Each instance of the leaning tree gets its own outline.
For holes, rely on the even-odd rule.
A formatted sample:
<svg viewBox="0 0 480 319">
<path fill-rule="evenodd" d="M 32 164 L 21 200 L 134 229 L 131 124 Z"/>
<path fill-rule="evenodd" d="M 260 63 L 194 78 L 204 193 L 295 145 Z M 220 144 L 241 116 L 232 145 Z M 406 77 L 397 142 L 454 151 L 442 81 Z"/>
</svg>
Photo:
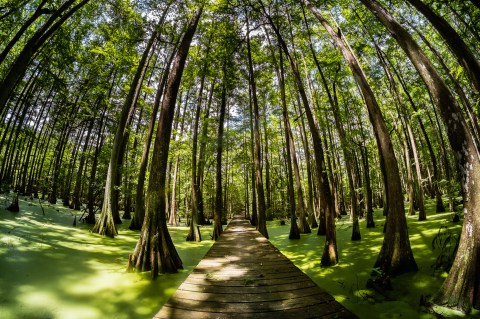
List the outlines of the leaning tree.
<svg viewBox="0 0 480 319">
<path fill-rule="evenodd" d="M 146 195 L 146 209 L 145 218 L 137 245 L 128 260 L 128 269 L 140 272 L 152 270 L 152 278 L 156 278 L 159 272 L 175 272 L 182 267 L 182 262 L 175 248 L 167 227 L 166 202 L 166 180 L 169 148 L 176 101 L 185 64 L 191 43 L 203 10 L 203 5 L 199 5 L 189 22 L 174 59 L 166 86 L 155 140 L 148 187 Z"/>
</svg>

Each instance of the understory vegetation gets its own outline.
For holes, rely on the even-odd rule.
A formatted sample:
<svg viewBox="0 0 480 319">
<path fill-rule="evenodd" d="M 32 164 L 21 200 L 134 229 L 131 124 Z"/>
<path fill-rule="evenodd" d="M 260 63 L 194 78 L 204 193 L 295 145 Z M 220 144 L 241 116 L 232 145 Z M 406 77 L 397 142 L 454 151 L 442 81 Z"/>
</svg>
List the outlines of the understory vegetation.
<svg viewBox="0 0 480 319">
<path fill-rule="evenodd" d="M 73 280 L 76 273 L 95 276 L 105 260 L 112 271 L 129 270 L 114 280 L 97 279 L 114 292 L 122 278 L 140 278 L 147 291 L 156 285 L 142 281 L 181 272 L 194 264 L 186 252 L 193 249 L 199 253 L 221 236 L 229 216 L 242 214 L 266 238 L 271 239 L 305 270 L 320 269 L 311 275 L 317 280 L 342 273 L 326 286 L 349 307 L 374 308 L 392 298 L 434 312 L 440 306 L 469 315 L 480 308 L 480 0 L 94 0 L 0 0 L 0 191 L 4 209 L 0 223 L 7 241 L 2 248 L 9 257 L 0 261 L 0 267 L 9 267 L 5 279 L 22 277 L 21 291 L 13 286 L 1 292 L 8 304 L 40 303 L 49 296 L 35 294 L 28 282 L 44 271 L 64 276 L 61 282 L 44 282 L 53 289 L 78 290 L 78 307 L 98 302 L 83 295 L 83 280 Z M 28 279 L 29 259 L 48 255 L 43 249 L 52 253 L 52 261 L 42 260 Z M 64 264 L 73 250 L 77 251 L 79 268 Z M 139 295 L 122 295 L 120 299 L 108 296 L 125 306 Z M 102 255 L 118 257 L 113 267 Z M 424 274 L 432 264 L 432 281 Z M 341 273 L 351 265 L 363 268 Z M 151 307 L 139 311 L 150 315 Z"/>
</svg>

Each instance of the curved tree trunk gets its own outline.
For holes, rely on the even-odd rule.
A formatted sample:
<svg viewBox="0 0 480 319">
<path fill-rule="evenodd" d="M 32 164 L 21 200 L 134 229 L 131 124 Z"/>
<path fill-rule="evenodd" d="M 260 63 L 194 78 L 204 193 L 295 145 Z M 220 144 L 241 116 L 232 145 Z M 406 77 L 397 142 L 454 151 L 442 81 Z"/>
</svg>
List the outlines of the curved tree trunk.
<svg viewBox="0 0 480 319">
<path fill-rule="evenodd" d="M 168 77 L 171 64 L 175 55 L 175 50 L 174 48 L 167 63 L 159 85 L 158 86 L 150 119 L 139 169 L 136 191 L 134 215 L 130 224 L 129 229 L 134 230 L 140 230 L 144 221 L 145 211 L 145 180 L 151 144 L 158 112 L 161 100 Z"/>
<path fill-rule="evenodd" d="M 470 80 L 473 87 L 477 93 L 480 93 L 480 63 L 460 36 L 444 18 L 438 15 L 426 4 L 419 0 L 406 0 L 425 16 L 428 20 L 442 36 L 445 41 L 459 62 L 465 70 Z"/>
<path fill-rule="evenodd" d="M 115 194 L 121 175 L 120 171 L 122 167 L 118 164 L 122 162 L 126 140 L 125 131 L 130 120 L 133 116 L 133 112 L 136 106 L 137 98 L 140 93 L 143 80 L 148 64 L 150 51 L 155 41 L 157 34 L 155 30 L 151 36 L 144 51 L 131 84 L 128 94 L 123 105 L 120 117 L 117 126 L 109 162 L 106 179 L 103 203 L 101 213 L 99 218 L 91 232 L 107 236 L 112 238 L 118 233 L 115 224 L 122 224 L 118 209 L 118 195 Z"/>
<path fill-rule="evenodd" d="M 156 278 L 159 272 L 175 272 L 182 267 L 182 262 L 174 246 L 167 228 L 166 217 L 166 178 L 169 148 L 176 100 L 184 68 L 190 45 L 203 9 L 202 5 L 195 12 L 188 25 L 177 51 L 166 87 L 164 98 L 162 104 L 160 116 L 154 147 L 149 183 L 146 198 L 146 213 L 140 236 L 134 251 L 129 257 L 128 270 L 146 271 L 151 270 L 152 278 Z"/>
<path fill-rule="evenodd" d="M 418 117 L 419 125 L 426 142 L 432 164 L 433 172 L 433 186 L 435 194 L 436 202 L 436 213 L 445 212 L 445 207 L 443 203 L 442 196 L 440 189 L 438 184 L 440 180 L 440 175 L 439 168 L 437 164 L 437 158 L 434 151 L 429 137 L 426 131 L 425 125 L 420 117 Z M 390 61 L 389 61 L 387 55 L 386 57 L 401 85 L 403 90 L 407 96 L 409 102 L 415 112 L 419 111 L 411 96 L 404 80 Z"/>
<path fill-rule="evenodd" d="M 68 0 L 55 11 L 51 15 L 38 31 L 29 39 L 11 66 L 0 85 L 0 114 L 2 114 L 6 106 L 6 104 L 19 80 L 21 80 L 30 64 L 31 60 L 37 52 L 43 45 L 53 34 L 57 30 L 61 27 L 63 23 L 73 15 L 77 11 L 86 4 L 90 0 L 83 0 L 74 6 L 75 0 Z"/>
<path fill-rule="evenodd" d="M 289 204 L 290 220 L 290 226 L 289 239 L 300 239 L 300 231 L 297 224 L 296 213 L 295 200 L 295 196 L 293 182 L 293 175 L 291 159 L 292 159 L 291 148 L 291 142 L 290 138 L 291 132 L 289 129 L 289 122 L 286 98 L 285 89 L 284 71 L 283 60 L 283 56 L 281 48 L 279 52 L 280 57 L 279 61 L 280 67 L 275 62 L 277 76 L 278 78 L 281 96 L 282 109 L 282 113 L 284 125 L 286 146 L 287 164 L 288 184 L 287 184 Z M 274 57 L 274 54 L 271 55 Z"/>
<path fill-rule="evenodd" d="M 338 257 L 336 235 L 335 214 L 331 192 L 325 167 L 325 159 L 320 137 L 315 120 L 309 105 L 308 100 L 302 80 L 295 61 L 289 51 L 287 45 L 283 39 L 278 28 L 273 21 L 271 17 L 266 11 L 262 4 L 263 12 L 277 36 L 279 41 L 280 46 L 287 57 L 289 61 L 293 76 L 303 104 L 312 138 L 315 157 L 317 184 L 319 188 L 321 205 L 325 212 L 326 228 L 326 240 L 321 260 L 322 266 L 330 266 L 338 263 Z"/>
<path fill-rule="evenodd" d="M 365 101 L 370 119 L 376 139 L 386 192 L 388 207 L 385 235 L 382 247 L 374 267 L 382 268 L 383 272 L 390 275 L 394 275 L 418 269 L 410 245 L 406 220 L 404 212 L 404 207 L 400 177 L 397 162 L 393 148 L 392 142 L 378 104 L 371 88 L 368 83 L 366 76 L 357 59 L 346 43 L 340 31 L 335 32 L 328 22 L 317 9 L 313 7 L 309 0 L 302 0 L 306 5 L 322 24 L 326 29 L 343 55 L 353 74 Z"/>
<path fill-rule="evenodd" d="M 254 139 L 254 150 L 255 180 L 257 199 L 258 210 L 257 213 L 258 219 L 257 230 L 268 239 L 268 233 L 266 225 L 266 207 L 261 164 L 262 159 L 261 150 L 260 132 L 259 107 L 257 97 L 256 83 L 254 74 L 252 57 L 251 55 L 249 29 L 247 31 L 247 45 L 248 57 L 249 79 L 251 89 L 253 105 Z M 247 29 L 248 29 L 248 17 L 247 19 Z"/>
<path fill-rule="evenodd" d="M 480 199 L 480 155 L 471 133 L 459 107 L 445 82 L 436 71 L 433 65 L 407 31 L 382 7 L 377 2 L 370 0 L 361 0 L 377 17 L 390 32 L 405 52 L 419 73 L 432 96 L 433 100 L 441 115 L 447 129 L 447 134 L 456 159 L 457 168 L 462 175 L 462 186 L 464 194 L 464 204 L 463 209 L 465 217 L 457 253 L 449 274 L 435 299 L 437 303 L 469 313 L 472 307 L 480 309 L 480 267 L 480 217 L 479 211 Z"/>
<path fill-rule="evenodd" d="M 46 4 L 47 0 L 42 0 L 30 18 L 25 21 L 15 35 L 4 48 L 0 54 L 0 65 L 3 63 L 10 51 L 22 36 L 29 27 L 43 14 L 52 13 L 48 10 L 43 9 L 44 5 Z"/>
</svg>

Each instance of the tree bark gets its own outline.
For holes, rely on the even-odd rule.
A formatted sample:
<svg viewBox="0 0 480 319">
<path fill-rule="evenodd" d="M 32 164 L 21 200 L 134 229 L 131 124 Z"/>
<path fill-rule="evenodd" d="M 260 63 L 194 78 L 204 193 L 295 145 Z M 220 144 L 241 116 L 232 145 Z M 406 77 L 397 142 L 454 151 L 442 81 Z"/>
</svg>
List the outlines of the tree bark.
<svg viewBox="0 0 480 319">
<path fill-rule="evenodd" d="M 291 145 L 288 114 L 285 90 L 284 68 L 283 63 L 283 55 L 281 49 L 279 51 L 279 67 L 275 62 L 276 71 L 279 83 L 280 91 L 281 95 L 282 111 L 283 120 L 284 124 L 286 147 L 287 160 L 287 168 L 288 182 L 287 186 L 289 203 L 290 221 L 290 226 L 289 239 L 300 239 L 300 231 L 297 224 L 295 201 L 295 196 L 293 183 L 293 173 L 291 160 L 292 158 L 291 149 Z M 271 55 L 274 57 L 274 54 Z"/>
<path fill-rule="evenodd" d="M 14 46 L 22 36 L 29 27 L 43 14 L 52 13 L 48 10 L 43 9 L 44 5 L 46 4 L 47 0 L 42 0 L 30 18 L 25 21 L 15 35 L 4 48 L 0 55 L 0 65 L 2 64 L 9 53 Z"/>
<path fill-rule="evenodd" d="M 318 9 L 314 8 L 309 0 L 302 0 L 305 4 L 326 29 L 343 55 L 353 74 L 355 80 L 358 85 L 366 104 L 370 120 L 376 139 L 386 192 L 388 207 L 388 213 L 386 223 L 386 228 L 384 242 L 374 267 L 380 267 L 383 272 L 390 275 L 394 275 L 418 269 L 411 250 L 409 239 L 404 207 L 400 177 L 397 162 L 393 148 L 392 142 L 378 104 L 364 72 L 355 56 L 345 41 L 340 30 L 334 31 L 328 22 L 321 14 Z"/>
<path fill-rule="evenodd" d="M 147 132 L 141 160 L 140 164 L 136 189 L 135 206 L 134 214 L 130 224 L 129 229 L 134 230 L 141 230 L 145 214 L 145 178 L 147 169 L 151 143 L 155 127 L 158 111 L 169 74 L 171 64 L 175 56 L 175 48 L 174 48 L 165 66 L 165 69 L 157 89 Z"/>
<path fill-rule="evenodd" d="M 18 56 L 11 66 L 0 85 L 0 114 L 2 114 L 6 106 L 6 104 L 17 83 L 24 75 L 29 65 L 31 60 L 36 53 L 52 35 L 57 30 L 61 27 L 63 23 L 90 0 L 83 0 L 74 6 L 75 0 L 68 0 L 56 10 L 44 24 L 27 42 Z"/>
<path fill-rule="evenodd" d="M 464 194 L 464 221 L 457 253 L 449 274 L 435 299 L 437 303 L 469 313 L 472 307 L 480 309 L 480 270 L 478 266 L 480 262 L 480 216 L 479 212 L 480 198 L 480 159 L 479 152 L 460 109 L 448 87 L 418 45 L 404 28 L 381 6 L 377 2 L 370 0 L 362 0 L 368 9 L 373 12 L 389 31 L 405 52 L 419 73 L 432 96 L 435 105 L 439 110 L 447 130 L 447 134 L 456 159 L 457 168 L 462 175 L 462 186 Z"/>
<path fill-rule="evenodd" d="M 262 160 L 261 148 L 259 116 L 259 107 L 257 97 L 256 83 L 254 74 L 252 56 L 251 57 L 250 39 L 248 23 L 248 16 L 247 19 L 247 47 L 248 57 L 249 79 L 251 89 L 253 105 L 254 138 L 254 149 L 255 181 L 257 198 L 258 212 L 257 210 L 258 219 L 257 230 L 268 239 L 268 232 L 266 226 L 266 207 L 261 164 Z"/>
<path fill-rule="evenodd" d="M 198 206 L 199 224 L 206 224 L 205 218 L 205 214 L 203 194 L 204 176 L 206 160 L 206 149 L 208 130 L 208 121 L 211 105 L 213 98 L 214 89 L 215 85 L 215 80 L 213 80 L 210 87 L 209 91 L 209 95 L 206 109 L 203 117 L 203 121 L 200 142 L 200 146 L 198 164 L 197 175 L 196 180 L 197 178 L 198 191 L 197 196 Z"/>
<path fill-rule="evenodd" d="M 136 104 L 137 98 L 140 92 L 143 80 L 148 64 L 148 58 L 152 47 L 155 41 L 157 34 L 155 30 L 151 36 L 144 51 L 131 84 L 128 94 L 123 105 L 121 113 L 118 122 L 112 147 L 106 179 L 103 203 L 100 217 L 93 228 L 91 232 L 114 238 L 113 237 L 118 234 L 115 224 L 122 224 L 118 209 L 118 199 L 115 193 L 119 184 L 121 176 L 119 162 L 121 162 L 125 148 L 125 131 L 129 122 L 133 115 Z"/>
<path fill-rule="evenodd" d="M 214 217 L 214 221 L 213 240 L 217 240 L 223 232 L 222 222 L 222 218 L 224 211 L 223 203 L 222 184 L 222 156 L 223 148 L 224 126 L 224 122 L 226 110 L 226 89 L 227 91 L 226 83 L 227 79 L 225 70 L 226 66 L 225 64 L 223 67 L 223 75 L 224 75 L 222 87 L 221 100 L 219 114 L 219 123 L 217 139 L 217 147 L 216 170 L 216 189 L 215 198 Z"/>
<path fill-rule="evenodd" d="M 480 63 L 460 36 L 444 18 L 438 15 L 426 4 L 420 0 L 406 0 L 425 16 L 428 20 L 441 35 L 458 61 L 465 70 L 468 77 L 471 81 L 472 86 L 477 93 L 480 93 Z"/>
<path fill-rule="evenodd" d="M 196 104 L 196 108 L 194 120 L 192 139 L 192 161 L 191 165 L 192 169 L 191 176 L 191 200 L 192 220 L 186 241 L 195 241 L 199 242 L 202 240 L 198 225 L 200 224 L 198 209 L 198 198 L 199 188 L 197 176 L 197 154 L 198 134 L 201 110 L 202 108 L 203 94 L 208 63 L 205 62 L 202 69 L 200 84 Z M 210 42 L 207 45 L 205 56 L 205 61 L 208 60 L 210 48 Z"/>
<path fill-rule="evenodd" d="M 323 149 L 321 142 L 320 137 L 308 100 L 302 80 L 295 61 L 289 51 L 287 45 L 283 39 L 278 28 L 273 21 L 271 17 L 266 11 L 262 3 L 262 9 L 272 28 L 278 37 L 279 43 L 283 51 L 288 58 L 295 82 L 303 104 L 312 138 L 315 157 L 317 184 L 319 188 L 322 207 L 325 211 L 326 221 L 326 240 L 321 260 L 322 266 L 330 266 L 338 263 L 338 258 L 335 223 L 335 213 L 333 205 L 332 196 L 325 167 L 325 161 Z"/>
<path fill-rule="evenodd" d="M 196 31 L 197 25 L 204 7 L 200 6 L 193 15 L 178 48 L 167 83 L 161 110 L 154 147 L 149 183 L 146 198 L 146 213 L 140 236 L 134 251 L 129 257 L 128 270 L 146 271 L 151 270 L 152 278 L 156 278 L 159 272 L 175 272 L 182 267 L 182 262 L 174 246 L 167 228 L 166 217 L 166 172 L 168 164 L 168 155 L 176 100 L 186 60 L 192 39 Z"/>
</svg>

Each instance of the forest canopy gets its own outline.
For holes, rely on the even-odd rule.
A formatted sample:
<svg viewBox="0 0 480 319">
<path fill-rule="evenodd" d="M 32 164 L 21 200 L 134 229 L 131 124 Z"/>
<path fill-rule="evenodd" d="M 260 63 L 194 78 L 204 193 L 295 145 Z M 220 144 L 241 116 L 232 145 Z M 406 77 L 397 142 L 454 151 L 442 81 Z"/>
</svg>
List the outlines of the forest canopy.
<svg viewBox="0 0 480 319">
<path fill-rule="evenodd" d="M 166 226 L 185 222 L 190 226 L 187 241 L 202 241 L 198 225 L 214 224 L 212 239 L 220 237 L 228 216 L 242 214 L 268 239 L 267 220 L 289 220 L 291 240 L 313 231 L 325 237 L 321 259 L 323 267 L 339 263 L 335 229 L 337 220 L 347 214 L 353 224 L 351 241 L 362 240 L 359 220 L 366 219 L 366 227 L 376 227 L 372 209 L 381 207 L 386 218 L 383 243 L 374 267 L 383 277 L 418 270 L 410 245 L 406 216 L 418 214 L 419 221 L 426 220 L 426 201 L 434 201 L 436 212 L 452 211 L 464 224 L 444 284 L 432 301 L 467 313 L 480 307 L 480 135 L 480 2 L 476 0 L 359 0 L 355 1 L 271 0 L 164 0 L 1 0 L 0 5 L 0 188 L 3 193 L 15 193 L 18 208 L 18 196 L 27 196 L 82 211 L 81 221 L 92 225 L 92 232 L 115 238 L 118 225 L 130 220 L 129 229 L 140 231 L 138 242 L 128 261 L 129 271 L 151 271 L 153 279 L 160 273 L 177 271 L 183 266 Z"/>
</svg>

